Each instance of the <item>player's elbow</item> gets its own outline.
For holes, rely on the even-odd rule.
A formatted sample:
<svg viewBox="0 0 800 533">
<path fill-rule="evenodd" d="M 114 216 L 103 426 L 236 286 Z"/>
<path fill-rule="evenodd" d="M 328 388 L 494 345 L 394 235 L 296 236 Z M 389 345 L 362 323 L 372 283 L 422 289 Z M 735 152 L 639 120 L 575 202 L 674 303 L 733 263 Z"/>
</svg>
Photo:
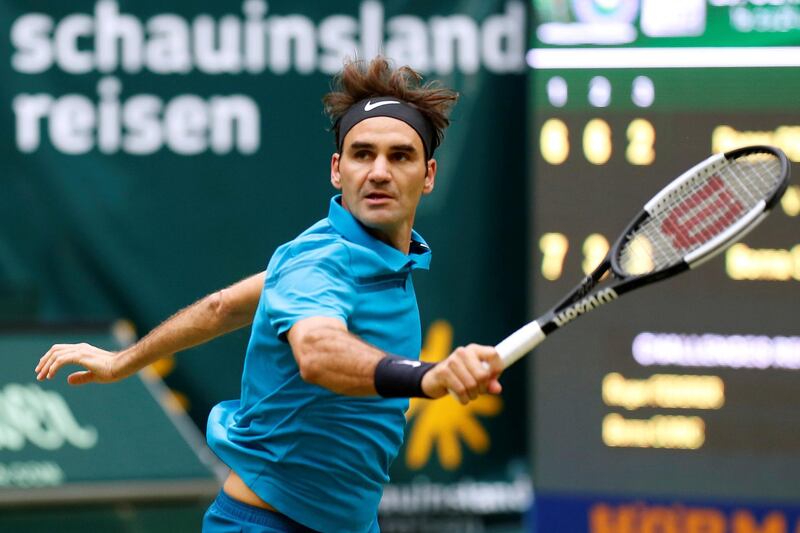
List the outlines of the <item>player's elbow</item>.
<svg viewBox="0 0 800 533">
<path fill-rule="evenodd" d="M 230 311 L 225 301 L 223 290 L 220 290 L 208 295 L 206 299 L 206 309 L 211 322 L 215 324 L 219 324 L 223 323 L 225 318 Z"/>
<path fill-rule="evenodd" d="M 321 355 L 325 350 L 321 347 L 326 341 L 324 333 L 318 330 L 311 329 L 294 338 L 292 345 L 293 351 L 298 367 L 301 378 L 308 383 L 316 384 L 320 384 L 324 372 Z"/>
<path fill-rule="evenodd" d="M 287 333 L 287 338 L 298 366 L 301 378 L 306 382 L 323 386 L 330 381 L 330 370 L 329 361 L 342 351 L 342 335 L 346 333 L 346 328 L 344 324 L 336 319 L 325 317 L 312 317 L 298 321 Z"/>
<path fill-rule="evenodd" d="M 231 293 L 231 289 L 227 288 L 215 292 L 208 296 L 208 308 L 211 320 L 218 328 L 227 329 L 240 326 L 244 322 L 250 322 L 246 318 L 240 302 L 238 305 L 235 296 Z"/>
<path fill-rule="evenodd" d="M 313 384 L 320 384 L 322 371 L 319 364 L 315 361 L 313 357 L 308 357 L 306 358 L 298 358 L 298 365 L 300 376 L 305 382 Z"/>
</svg>

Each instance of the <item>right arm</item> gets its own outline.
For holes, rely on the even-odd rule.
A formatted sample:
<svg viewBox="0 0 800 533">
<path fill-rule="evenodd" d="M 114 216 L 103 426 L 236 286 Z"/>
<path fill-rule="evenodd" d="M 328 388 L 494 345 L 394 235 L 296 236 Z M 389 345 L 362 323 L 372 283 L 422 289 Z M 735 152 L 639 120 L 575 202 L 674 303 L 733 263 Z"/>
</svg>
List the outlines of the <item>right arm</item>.
<svg viewBox="0 0 800 533">
<path fill-rule="evenodd" d="M 307 382 L 321 386 L 340 394 L 356 396 L 376 395 L 375 374 L 377 365 L 388 354 L 351 334 L 344 323 L 337 319 L 326 317 L 309 317 L 296 322 L 288 332 L 287 339 L 291 347 L 302 378 Z M 456 349 L 444 360 L 438 363 L 424 375 L 420 384 L 423 392 L 428 398 L 440 398 L 450 391 L 463 405 L 485 393 L 500 394 L 502 387 L 497 379 L 503 369 L 502 361 L 493 347 L 471 344 Z"/>
<path fill-rule="evenodd" d="M 266 275 L 262 272 L 207 296 L 176 313 L 131 347 L 119 352 L 105 351 L 85 343 L 77 344 L 56 344 L 41 358 L 35 370 L 38 380 L 51 379 L 65 364 L 76 364 L 82 366 L 84 370 L 69 374 L 68 383 L 76 385 L 92 382 L 106 383 L 120 380 L 133 374 L 155 361 L 203 343 L 252 323 Z"/>
<path fill-rule="evenodd" d="M 379 394 L 376 385 L 376 372 L 380 367 L 379 388 L 392 397 L 421 395 L 430 398 L 440 398 L 450 391 L 464 404 L 486 392 L 496 394 L 502 390 L 497 378 L 503 370 L 502 362 L 494 348 L 475 344 L 458 348 L 447 358 L 431 368 L 423 369 L 424 376 L 417 372 L 384 372 L 382 364 L 391 356 L 348 331 L 347 319 L 354 311 L 356 290 L 348 272 L 338 265 L 350 263 L 349 252 L 344 246 L 328 248 L 324 261 L 303 261 L 302 255 L 295 256 L 265 292 L 266 304 L 269 308 L 273 328 L 280 334 L 285 334 L 303 380 L 343 395 L 368 396 Z M 409 360 L 414 369 L 419 367 Z"/>
</svg>

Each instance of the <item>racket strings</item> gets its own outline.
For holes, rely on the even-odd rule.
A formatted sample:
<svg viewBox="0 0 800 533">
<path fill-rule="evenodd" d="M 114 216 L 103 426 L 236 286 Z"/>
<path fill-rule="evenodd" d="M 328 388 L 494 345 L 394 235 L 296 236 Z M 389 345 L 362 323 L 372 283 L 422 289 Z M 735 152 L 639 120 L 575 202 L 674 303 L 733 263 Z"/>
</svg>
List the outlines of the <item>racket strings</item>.
<svg viewBox="0 0 800 533">
<path fill-rule="evenodd" d="M 619 253 L 619 263 L 625 275 L 640 275 L 662 270 L 681 262 L 686 255 L 697 249 L 733 225 L 761 201 L 769 197 L 780 183 L 781 175 L 781 162 L 776 156 L 758 153 L 745 156 L 730 162 L 714 172 L 687 180 L 685 185 L 676 189 L 659 204 L 660 209 L 647 218 L 644 223 L 629 234 Z"/>
</svg>

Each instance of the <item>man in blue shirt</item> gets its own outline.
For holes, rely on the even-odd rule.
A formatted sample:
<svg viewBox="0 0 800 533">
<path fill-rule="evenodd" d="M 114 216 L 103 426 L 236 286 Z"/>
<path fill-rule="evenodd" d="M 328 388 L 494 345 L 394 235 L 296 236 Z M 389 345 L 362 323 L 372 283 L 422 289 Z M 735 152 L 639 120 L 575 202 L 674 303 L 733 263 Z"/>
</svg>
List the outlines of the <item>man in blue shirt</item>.
<svg viewBox="0 0 800 533">
<path fill-rule="evenodd" d="M 325 97 L 326 110 L 334 122 L 337 150 L 331 158 L 330 183 L 342 193 L 331 200 L 328 216 L 276 251 L 265 272 L 211 295 L 175 315 L 128 350 L 114 354 L 86 345 L 56 345 L 43 356 L 36 370 L 40 379 L 51 378 L 63 364 L 74 363 L 86 368 L 68 376 L 69 383 L 106 382 L 124 378 L 155 360 L 253 322 L 243 373 L 241 399 L 217 404 L 208 419 L 208 445 L 232 469 L 221 493 L 204 518 L 204 531 L 275 531 L 378 532 L 377 509 L 390 466 L 401 445 L 409 396 L 437 398 L 451 392 L 464 404 L 484 393 L 499 393 L 502 364 L 493 347 L 474 345 L 458 348 L 444 361 L 435 365 L 418 360 L 421 346 L 419 315 L 411 277 L 412 269 L 429 267 L 430 249 L 412 227 L 420 198 L 433 191 L 437 167 L 433 154 L 448 123 L 447 114 L 457 95 L 450 90 L 420 84 L 420 77 L 409 68 L 392 69 L 384 58 L 367 63 L 349 62 L 336 80 L 336 89 Z"/>
</svg>

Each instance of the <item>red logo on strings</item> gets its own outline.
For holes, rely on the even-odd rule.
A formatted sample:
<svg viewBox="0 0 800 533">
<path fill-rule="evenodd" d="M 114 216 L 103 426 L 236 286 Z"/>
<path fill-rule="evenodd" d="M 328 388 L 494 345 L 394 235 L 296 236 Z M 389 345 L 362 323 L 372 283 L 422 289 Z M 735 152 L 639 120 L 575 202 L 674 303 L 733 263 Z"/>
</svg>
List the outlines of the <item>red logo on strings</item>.
<svg viewBox="0 0 800 533">
<path fill-rule="evenodd" d="M 725 183 L 716 175 L 709 179 L 705 185 L 682 203 L 674 208 L 661 225 L 661 231 L 672 239 L 673 246 L 678 249 L 685 250 L 695 245 L 706 242 L 720 233 L 732 224 L 745 208 L 726 188 Z"/>
</svg>

